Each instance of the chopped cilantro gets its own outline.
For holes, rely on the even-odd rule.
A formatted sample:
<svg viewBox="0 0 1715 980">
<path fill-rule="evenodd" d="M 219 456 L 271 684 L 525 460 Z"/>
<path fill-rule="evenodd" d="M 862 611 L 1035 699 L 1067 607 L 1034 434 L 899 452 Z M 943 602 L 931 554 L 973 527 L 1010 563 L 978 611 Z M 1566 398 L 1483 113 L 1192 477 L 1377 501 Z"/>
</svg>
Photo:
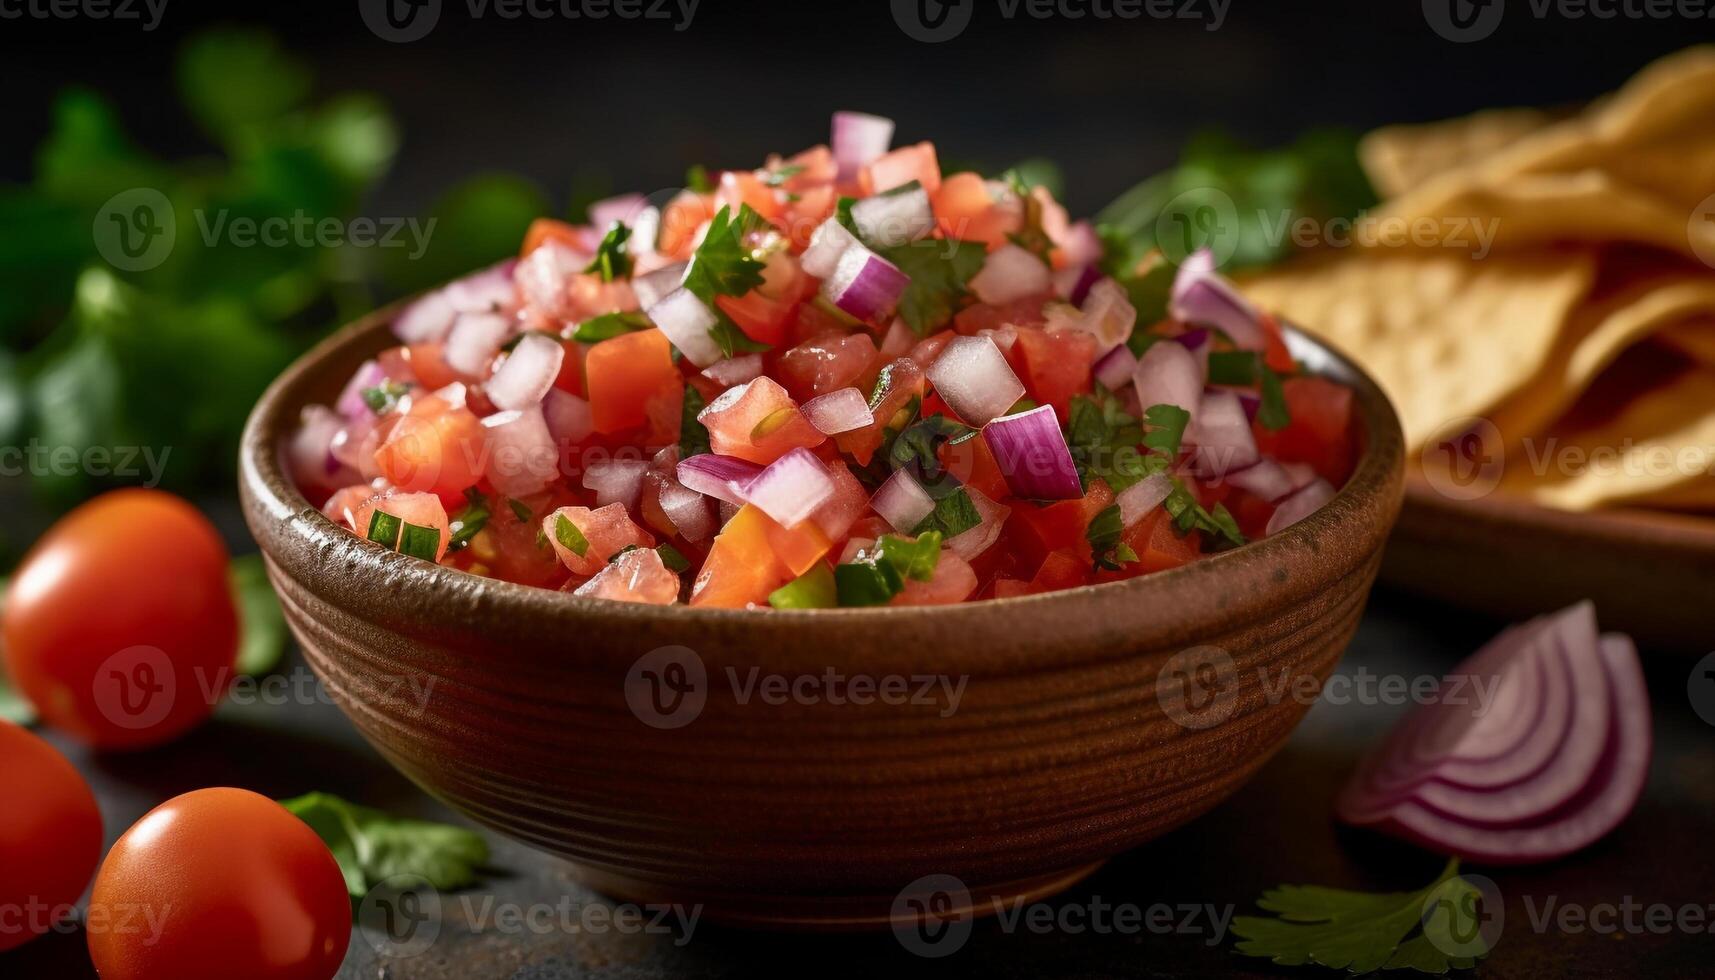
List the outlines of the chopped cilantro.
<svg viewBox="0 0 1715 980">
<path fill-rule="evenodd" d="M 1176 405 L 1158 404 L 1146 409 L 1144 419 L 1147 429 L 1143 437 L 1143 444 L 1149 449 L 1171 459 L 1178 455 L 1184 431 L 1190 419 L 1189 413 Z"/>
<path fill-rule="evenodd" d="M 559 514 L 555 526 L 555 537 L 559 544 L 580 558 L 587 555 L 590 545 L 589 541 L 577 526 L 565 514 Z"/>
<path fill-rule="evenodd" d="M 785 183 L 805 170 L 804 165 L 788 165 L 772 171 L 768 171 L 762 179 L 764 184 L 769 187 L 776 188 L 782 187 Z"/>
<path fill-rule="evenodd" d="M 1024 218 L 1020 231 L 1008 236 L 1012 243 L 1038 256 L 1045 264 L 1050 262 L 1050 253 L 1055 245 L 1044 229 L 1043 213 L 1044 209 L 1043 202 L 1031 193 L 1031 184 L 1027 182 L 1026 175 L 1018 167 L 1006 172 L 1004 176 L 1014 194 L 1018 196 L 1024 207 Z"/>
<path fill-rule="evenodd" d="M 919 535 L 932 531 L 939 532 L 947 540 L 982 523 L 982 519 L 965 488 L 958 487 L 953 492 L 942 497 L 936 503 L 935 509 L 912 532 Z"/>
<path fill-rule="evenodd" d="M 686 172 L 685 179 L 687 189 L 693 192 L 701 194 L 711 193 L 715 188 L 707 168 L 703 165 L 697 164 L 689 167 Z"/>
<path fill-rule="evenodd" d="M 522 523 L 528 523 L 532 520 L 533 516 L 531 509 L 516 498 L 508 498 L 507 502 L 510 508 L 517 518 Z"/>
<path fill-rule="evenodd" d="M 818 562 L 809 571 L 771 593 L 768 601 L 774 609 L 787 609 L 832 608 L 840 605 L 834 570 L 825 562 Z"/>
<path fill-rule="evenodd" d="M 1286 404 L 1281 382 L 1279 376 L 1264 363 L 1260 369 L 1260 383 L 1261 399 L 1256 419 L 1267 429 L 1276 431 L 1286 428 L 1291 422 L 1290 412 Z"/>
<path fill-rule="evenodd" d="M 939 500 L 959 490 L 959 481 L 947 474 L 939 458 L 939 450 L 942 444 L 958 444 L 976 436 L 979 431 L 943 415 L 935 415 L 923 419 L 903 429 L 889 444 L 886 457 L 892 469 L 907 469 L 933 498 Z"/>
<path fill-rule="evenodd" d="M 722 207 L 713 219 L 703 241 L 694 252 L 684 276 L 683 285 L 710 306 L 718 295 L 739 296 L 762 284 L 764 263 L 756 258 L 743 240 L 746 233 L 760 227 L 764 220 L 747 205 L 741 204 L 738 215 L 733 217 L 728 207 Z"/>
<path fill-rule="evenodd" d="M 680 460 L 711 451 L 709 434 L 707 429 L 697 418 L 706 406 L 706 401 L 700 391 L 694 386 L 686 385 L 682 409 L 679 448 Z"/>
<path fill-rule="evenodd" d="M 490 856 L 484 837 L 466 828 L 438 823 L 400 818 L 324 793 L 316 792 L 282 801 L 280 805 L 303 821 L 322 839 L 337 862 L 349 892 L 357 900 L 392 877 L 408 875 L 425 880 L 434 889 L 453 890 L 476 883 Z"/>
<path fill-rule="evenodd" d="M 1079 396 L 1071 400 L 1067 430 L 1067 442 L 1085 488 L 1099 476 L 1117 493 L 1146 476 L 1144 455 L 1137 448 L 1145 436 L 1137 420 L 1120 408 L 1117 399 Z"/>
<path fill-rule="evenodd" d="M 594 258 L 584 273 L 599 275 L 603 282 L 611 282 L 617 279 L 628 278 L 632 275 L 633 263 L 625 244 L 632 234 L 630 227 L 616 220 L 600 243 Z"/>
<path fill-rule="evenodd" d="M 655 549 L 665 567 L 677 574 L 681 574 L 692 567 L 690 561 L 680 552 L 670 544 L 664 542 Z"/>
<path fill-rule="evenodd" d="M 1210 384 L 1229 385 L 1248 385 L 1256 383 L 1261 365 L 1260 359 L 1254 351 L 1237 350 L 1210 352 L 1208 366 L 1208 380 Z"/>
<path fill-rule="evenodd" d="M 1233 546 L 1243 545 L 1247 541 L 1224 504 L 1217 503 L 1212 511 L 1205 509 L 1191 492 L 1176 480 L 1173 489 L 1163 503 L 1164 508 L 1173 520 L 1175 531 L 1182 536 L 1194 530 L 1201 531 Z"/>
<path fill-rule="evenodd" d="M 473 487 L 466 491 L 467 505 L 453 519 L 450 524 L 449 552 L 460 550 L 468 545 L 472 538 L 483 529 L 491 516 L 487 501 L 480 492 Z"/>
<path fill-rule="evenodd" d="M 1092 519 L 1086 531 L 1086 536 L 1091 546 L 1096 569 L 1119 570 L 1125 565 L 1139 560 L 1134 550 L 1121 540 L 1125 527 L 1122 522 L 1121 510 L 1117 502 L 1105 508 Z"/>
<path fill-rule="evenodd" d="M 383 415 L 393 410 L 399 401 L 409 390 L 408 385 L 387 379 L 381 385 L 362 389 L 361 396 L 367 407 L 377 415 Z"/>
<path fill-rule="evenodd" d="M 368 539 L 392 549 L 396 547 L 401 531 L 402 522 L 400 518 L 377 509 L 373 511 L 367 532 Z"/>
<path fill-rule="evenodd" d="M 653 324 L 646 315 L 639 311 L 607 313 L 593 318 L 580 324 L 573 335 L 574 340 L 584 343 L 595 343 L 628 333 L 652 328 Z"/>
<path fill-rule="evenodd" d="M 879 254 L 906 274 L 910 281 L 899 302 L 898 313 L 918 336 L 925 336 L 945 326 L 951 319 L 959 302 L 966 294 L 967 283 L 981 269 L 986 257 L 986 249 L 982 244 L 954 239 L 928 239 L 921 241 L 879 250 Z"/>
<path fill-rule="evenodd" d="M 765 352 L 771 349 L 771 345 L 753 340 L 717 306 L 713 310 L 717 318 L 716 324 L 710 328 L 709 332 L 724 356 L 729 358 L 740 353 L 752 353 Z"/>
</svg>

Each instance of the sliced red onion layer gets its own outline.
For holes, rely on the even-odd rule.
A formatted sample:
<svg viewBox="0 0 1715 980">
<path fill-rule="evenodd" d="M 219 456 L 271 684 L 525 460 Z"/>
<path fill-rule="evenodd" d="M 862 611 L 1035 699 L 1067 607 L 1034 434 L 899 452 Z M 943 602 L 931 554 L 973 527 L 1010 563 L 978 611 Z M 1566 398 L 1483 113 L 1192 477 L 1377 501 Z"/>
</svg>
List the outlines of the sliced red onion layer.
<svg viewBox="0 0 1715 980">
<path fill-rule="evenodd" d="M 631 286 L 641 308 L 647 310 L 661 301 L 680 286 L 689 264 L 685 262 L 679 262 L 631 279 Z"/>
<path fill-rule="evenodd" d="M 709 453 L 690 457 L 679 462 L 676 471 L 680 483 L 689 489 L 736 506 L 745 503 L 741 495 L 732 489 L 734 485 L 743 486 L 762 472 L 762 466 L 741 459 Z"/>
<path fill-rule="evenodd" d="M 1325 480 L 1319 478 L 1280 500 L 1265 529 L 1265 536 L 1272 536 L 1319 510 L 1335 496 L 1335 489 Z"/>
<path fill-rule="evenodd" d="M 375 414 L 364 399 L 363 393 L 366 389 L 375 388 L 387 380 L 386 373 L 376 360 L 372 359 L 363 362 L 347 383 L 335 403 L 335 407 L 341 416 L 348 421 L 355 421 L 375 418 Z"/>
<path fill-rule="evenodd" d="M 936 226 L 928 192 L 919 186 L 908 190 L 901 190 L 877 195 L 857 201 L 851 208 L 851 215 L 862 239 L 877 247 L 896 247 L 924 237 Z"/>
<path fill-rule="evenodd" d="M 302 409 L 299 427 L 289 441 L 286 454 L 294 480 L 301 486 L 331 489 L 360 482 L 358 473 L 341 462 L 332 451 L 335 436 L 343 430 L 347 423 L 345 418 L 324 406 L 314 405 Z"/>
<path fill-rule="evenodd" d="M 459 312 L 448 299 L 443 290 L 423 295 L 406 307 L 395 319 L 392 325 L 392 332 L 405 344 L 416 344 L 437 342 L 445 338 Z"/>
<path fill-rule="evenodd" d="M 514 307 L 516 296 L 514 277 L 517 259 L 508 259 L 448 284 L 443 292 L 448 303 L 458 312 L 494 312 Z"/>
<path fill-rule="evenodd" d="M 1035 254 L 1015 244 L 1009 243 L 988 254 L 982 268 L 969 282 L 969 288 L 984 304 L 1001 305 L 1022 298 L 1051 293 L 1053 286 L 1050 269 Z"/>
<path fill-rule="evenodd" d="M 763 370 L 763 362 L 760 354 L 750 354 L 720 361 L 710 366 L 702 372 L 704 376 L 727 388 L 749 382 L 760 376 Z"/>
<path fill-rule="evenodd" d="M 1193 420 L 1201 403 L 1204 383 L 1202 372 L 1194 356 L 1180 345 L 1171 343 L 1155 343 L 1150 346 L 1139 359 L 1131 378 L 1141 406 L 1148 407 L 1162 404 L 1173 405 L 1191 413 Z"/>
<path fill-rule="evenodd" d="M 684 288 L 678 288 L 647 309 L 649 318 L 684 356 L 690 362 L 700 368 L 706 368 L 720 361 L 725 355 L 709 331 L 719 322 L 717 316 L 695 294 Z"/>
<path fill-rule="evenodd" d="M 485 431 L 486 475 L 498 493 L 512 497 L 526 496 L 544 490 L 559 474 L 559 458 L 557 446 L 547 427 L 541 408 L 534 406 L 526 409 L 501 412 L 481 419 Z"/>
<path fill-rule="evenodd" d="M 819 279 L 827 279 L 833 275 L 840 259 L 851 247 L 859 245 L 858 239 L 836 218 L 829 218 L 816 228 L 805 251 L 800 257 L 800 265 L 805 272 Z"/>
<path fill-rule="evenodd" d="M 945 542 L 948 549 L 967 561 L 971 561 L 988 549 L 997 541 L 1011 512 L 1011 508 L 994 501 L 975 488 L 967 486 L 964 490 L 981 519 L 981 523 L 956 535 Z"/>
<path fill-rule="evenodd" d="M 831 138 L 832 150 L 838 169 L 837 179 L 842 183 L 854 180 L 861 169 L 888 151 L 895 131 L 895 122 L 888 118 L 852 111 L 840 111 L 833 114 Z"/>
<path fill-rule="evenodd" d="M 1298 489 L 1292 478 L 1282 466 L 1274 460 L 1265 457 L 1259 459 L 1251 466 L 1227 472 L 1224 478 L 1231 485 L 1267 501 L 1277 501 L 1289 495 Z"/>
<path fill-rule="evenodd" d="M 1069 265 L 1052 273 L 1055 293 L 1075 306 L 1082 306 L 1087 298 L 1092 287 L 1103 278 L 1100 267 L 1094 263 L 1080 265 Z"/>
<path fill-rule="evenodd" d="M 1127 343 L 1137 322 L 1137 312 L 1123 286 L 1111 278 L 1103 278 L 1096 281 L 1081 300 L 1073 300 L 1081 304 L 1082 319 L 1081 328 L 1095 336 L 1103 348 Z"/>
<path fill-rule="evenodd" d="M 835 484 L 826 467 L 816 455 L 805 448 L 796 448 L 771 463 L 745 484 L 734 483 L 729 489 L 785 527 L 792 527 L 804 521 L 835 493 Z"/>
<path fill-rule="evenodd" d="M 644 475 L 650 470 L 650 463 L 640 459 L 616 459 L 593 460 L 585 466 L 581 484 L 595 493 L 598 507 L 620 502 L 629 510 L 636 511 Z"/>
<path fill-rule="evenodd" d="M 1599 635 L 1592 606 L 1584 603 L 1506 631 L 1453 670 L 1430 703 L 1417 708 L 1362 764 L 1337 800 L 1339 819 L 1399 836 L 1441 852 L 1484 863 L 1520 864 L 1556 859 L 1585 847 L 1618 826 L 1641 794 L 1651 758 L 1650 708 L 1635 648 L 1626 636 Z"/>
<path fill-rule="evenodd" d="M 940 396 L 965 423 L 975 426 L 981 426 L 1004 414 L 1024 396 L 1025 388 L 994 341 L 987 337 L 953 337 L 925 374 Z"/>
<path fill-rule="evenodd" d="M 1083 219 L 1068 226 L 1065 236 L 1058 244 L 1067 266 L 1086 265 L 1099 262 L 1104 257 L 1104 250 L 1100 238 L 1091 222 Z"/>
<path fill-rule="evenodd" d="M 801 410 L 810 424 L 825 435 L 834 435 L 866 427 L 874 421 L 863 392 L 854 386 L 815 397 L 803 405 Z"/>
<path fill-rule="evenodd" d="M 1242 297 L 1234 286 L 1217 272 L 1214 257 L 1207 248 L 1190 255 L 1178 269 L 1169 297 L 1169 315 L 1184 323 L 1221 329 L 1238 347 L 1260 351 L 1266 347 L 1266 338 L 1255 309 Z"/>
<path fill-rule="evenodd" d="M 823 282 L 822 294 L 845 313 L 864 321 L 877 321 L 892 310 L 909 284 L 909 278 L 896 266 L 860 245 L 849 248 L 840 258 L 832 275 Z"/>
<path fill-rule="evenodd" d="M 1302 488 L 1318 478 L 1315 469 L 1309 464 L 1301 462 L 1282 462 L 1281 466 L 1291 481 L 1293 490 Z"/>
<path fill-rule="evenodd" d="M 512 329 L 512 319 L 497 313 L 464 313 L 458 315 L 446 340 L 443 356 L 448 366 L 466 377 L 479 378 L 484 375 L 489 364 Z"/>
<path fill-rule="evenodd" d="M 1097 360 L 1092 371 L 1095 380 L 1111 391 L 1121 390 L 1131 380 L 1138 364 L 1138 360 L 1123 343 Z"/>
<path fill-rule="evenodd" d="M 598 201 L 590 205 L 587 212 L 590 226 L 605 234 L 615 222 L 631 226 L 635 225 L 638 217 L 649 205 L 647 200 L 642 194 L 628 193 Z"/>
<path fill-rule="evenodd" d="M 662 511 L 684 539 L 698 544 L 712 537 L 716 529 L 716 515 L 708 497 L 683 486 L 670 474 L 666 474 L 660 488 L 659 501 Z"/>
<path fill-rule="evenodd" d="M 878 488 L 871 501 L 871 508 L 899 532 L 909 534 L 935 510 L 935 502 L 917 481 L 905 469 L 897 471 Z"/>
<path fill-rule="evenodd" d="M 491 402 L 499 409 L 522 409 L 540 403 L 553 386 L 562 366 L 565 350 L 559 341 L 541 334 L 529 333 L 522 336 L 504 361 L 487 383 L 485 389 Z"/>
<path fill-rule="evenodd" d="M 982 434 L 1014 494 L 1022 498 L 1044 500 L 1081 499 L 1083 491 L 1073 459 L 1052 407 L 1045 405 L 1028 411 L 995 419 L 983 428 Z"/>
<path fill-rule="evenodd" d="M 1238 398 L 1232 392 L 1211 390 L 1205 393 L 1185 432 L 1185 441 L 1195 446 L 1193 463 L 1200 476 L 1219 477 L 1229 472 L 1251 466 L 1258 460 L 1259 454 L 1250 420 Z M 1153 348 L 1171 345 L 1156 344 Z"/>
<path fill-rule="evenodd" d="M 1133 526 L 1166 500 L 1174 488 L 1173 479 L 1164 473 L 1156 473 L 1145 478 L 1118 494 L 1115 501 L 1120 508 L 1122 525 L 1128 528 Z"/>
<path fill-rule="evenodd" d="M 552 436 L 557 442 L 572 444 L 581 443 L 591 435 L 594 429 L 592 412 L 587 400 L 557 388 L 551 388 L 541 402 L 546 423 Z"/>
</svg>

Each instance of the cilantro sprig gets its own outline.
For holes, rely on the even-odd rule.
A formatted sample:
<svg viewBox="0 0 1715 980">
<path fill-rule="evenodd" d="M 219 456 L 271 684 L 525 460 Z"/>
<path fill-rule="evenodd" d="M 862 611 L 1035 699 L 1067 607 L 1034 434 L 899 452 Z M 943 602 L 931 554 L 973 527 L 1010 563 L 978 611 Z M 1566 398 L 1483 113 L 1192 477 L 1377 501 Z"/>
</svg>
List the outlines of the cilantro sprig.
<svg viewBox="0 0 1715 980">
<path fill-rule="evenodd" d="M 741 296 L 764 283 L 764 262 L 758 258 L 746 240 L 751 234 L 768 226 L 768 222 L 747 205 L 741 204 L 736 216 L 723 206 L 712 220 L 708 233 L 693 254 L 684 276 L 683 286 L 699 298 L 717 318 L 709 332 L 724 356 L 731 357 L 738 353 L 768 351 L 770 345 L 751 340 L 714 301 L 719 296 Z"/>
<path fill-rule="evenodd" d="M 968 293 L 968 283 L 983 267 L 987 249 L 980 243 L 951 239 L 926 239 L 877 251 L 879 255 L 896 266 L 910 279 L 898 305 L 898 314 L 917 335 L 925 336 L 942 328 L 950 321 L 960 302 Z"/>
<path fill-rule="evenodd" d="M 616 221 L 599 244 L 595 257 L 584 272 L 598 275 L 604 283 L 632 276 L 633 262 L 626 245 L 633 231 L 625 223 Z"/>
<path fill-rule="evenodd" d="M 648 329 L 653 326 L 652 321 L 643 312 L 629 311 L 603 314 L 580 323 L 573 335 L 573 340 L 584 343 L 595 343 L 628 333 Z"/>
<path fill-rule="evenodd" d="M 1121 570 L 1123 566 L 1140 560 L 1135 550 L 1121 539 L 1125 529 L 1119 504 L 1111 504 L 1098 513 L 1091 521 L 1086 531 L 1086 537 L 1091 546 L 1095 567 L 1100 570 Z"/>
<path fill-rule="evenodd" d="M 354 804 L 332 794 L 315 792 L 280 803 L 310 827 L 325 843 L 339 865 L 350 895 L 362 899 L 372 888 L 390 878 L 405 875 L 423 879 L 436 889 L 451 890 L 475 884 L 490 854 L 486 843 L 480 835 L 465 828 L 438 823 L 395 817 L 381 811 Z"/>
</svg>

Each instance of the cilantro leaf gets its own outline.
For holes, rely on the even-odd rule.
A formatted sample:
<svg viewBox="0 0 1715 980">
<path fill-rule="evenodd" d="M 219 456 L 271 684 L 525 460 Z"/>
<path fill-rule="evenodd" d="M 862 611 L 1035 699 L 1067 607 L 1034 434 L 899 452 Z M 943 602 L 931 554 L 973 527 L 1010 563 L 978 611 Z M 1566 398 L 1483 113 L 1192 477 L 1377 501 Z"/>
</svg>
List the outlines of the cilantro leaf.
<svg viewBox="0 0 1715 980">
<path fill-rule="evenodd" d="M 1278 431 L 1290 425 L 1291 417 L 1286 403 L 1280 377 L 1264 363 L 1260 367 L 1260 383 L 1261 399 L 1256 418 L 1267 430 Z"/>
<path fill-rule="evenodd" d="M 1242 955 L 1266 958 L 1281 966 L 1315 964 L 1356 974 L 1404 968 L 1440 975 L 1453 968 L 1469 968 L 1488 951 L 1479 933 L 1483 920 L 1477 909 L 1480 892 L 1458 874 L 1458 860 L 1452 860 L 1434 883 L 1416 892 L 1376 894 L 1313 886 L 1287 885 L 1268 890 L 1256 904 L 1279 917 L 1239 916 L 1232 920 L 1232 931 L 1241 939 L 1235 950 Z M 1474 957 L 1445 953 L 1445 949 L 1477 948 Z"/>
<path fill-rule="evenodd" d="M 517 518 L 520 523 L 527 523 L 531 522 L 533 518 L 533 514 L 529 507 L 522 502 L 514 498 L 507 498 L 508 506 Z"/>
<path fill-rule="evenodd" d="M 1172 519 L 1176 532 L 1182 536 L 1194 530 L 1204 532 L 1229 545 L 1238 546 L 1246 543 L 1246 539 L 1238 527 L 1236 521 L 1223 505 L 1218 502 L 1212 511 L 1205 509 L 1191 492 L 1175 479 L 1174 487 L 1162 505 Z"/>
<path fill-rule="evenodd" d="M 1262 365 L 1255 351 L 1237 350 L 1235 351 L 1216 351 L 1209 354 L 1208 373 L 1209 384 L 1228 385 L 1249 385 L 1257 382 L 1259 369 Z"/>
<path fill-rule="evenodd" d="M 1184 432 L 1190 418 L 1189 413 L 1176 405 L 1158 404 L 1145 409 L 1144 421 L 1148 428 L 1143 437 L 1143 443 L 1148 449 L 1161 454 L 1171 460 L 1178 455 Z"/>
<path fill-rule="evenodd" d="M 730 208 L 723 206 L 712 220 L 706 237 L 694 252 L 684 276 L 683 286 L 712 308 L 714 299 L 718 295 L 740 296 L 765 282 L 762 273 L 765 264 L 756 258 L 743 240 L 746 234 L 767 223 L 747 205 L 741 204 L 736 217 L 731 215 Z"/>
<path fill-rule="evenodd" d="M 467 506 L 454 516 L 449 527 L 450 535 L 448 547 L 449 552 L 460 550 L 468 545 L 472 538 L 484 528 L 491 516 L 486 498 L 474 488 L 466 490 Z"/>
<path fill-rule="evenodd" d="M 1136 448 L 1144 439 L 1144 432 L 1136 419 L 1121 409 L 1117 400 L 1110 397 L 1077 396 L 1071 400 L 1066 438 L 1075 464 L 1086 489 L 1094 478 L 1102 478 L 1117 494 L 1161 467 Z"/>
<path fill-rule="evenodd" d="M 602 314 L 580 324 L 573 335 L 574 340 L 584 343 L 595 343 L 628 333 L 652 328 L 653 324 L 646 315 L 640 312 L 632 311 Z"/>
<path fill-rule="evenodd" d="M 981 270 L 987 251 L 982 244 L 954 239 L 928 239 L 879 250 L 879 254 L 906 274 L 910 281 L 899 302 L 898 313 L 919 337 L 927 335 L 946 325 L 951 319 L 960 300 L 965 296 L 968 281 Z"/>
<path fill-rule="evenodd" d="M 655 549 L 665 568 L 677 574 L 681 574 L 692 567 L 688 559 L 677 549 L 668 543 L 663 543 Z"/>
<path fill-rule="evenodd" d="M 240 673 L 250 676 L 266 675 L 277 666 L 285 650 L 285 625 L 278 599 L 267 579 L 260 555 L 251 554 L 233 558 L 230 568 L 230 575 L 236 596 L 241 628 L 241 638 L 236 665 Z"/>
<path fill-rule="evenodd" d="M 940 532 L 944 538 L 949 539 L 982 523 L 982 519 L 966 490 L 962 487 L 938 500 L 933 511 L 912 532 L 919 535 L 932 531 Z"/>
<path fill-rule="evenodd" d="M 782 187 L 786 182 L 806 169 L 803 165 L 788 165 L 766 173 L 762 180 L 765 185 L 772 188 Z"/>
<path fill-rule="evenodd" d="M 709 431 L 697 418 L 706 406 L 706 401 L 699 390 L 688 384 L 685 389 L 681 419 L 679 450 L 681 460 L 711 451 Z"/>
<path fill-rule="evenodd" d="M 478 834 L 465 828 L 433 822 L 398 818 L 327 793 L 315 792 L 297 798 L 281 801 L 281 805 L 308 824 L 327 845 L 337 861 L 352 897 L 361 899 L 371 888 L 393 876 L 412 875 L 426 880 L 433 888 L 451 890 L 476 883 L 479 869 L 490 857 L 486 841 Z"/>
<path fill-rule="evenodd" d="M 714 189 L 714 185 L 706 166 L 699 164 L 694 164 L 687 169 L 685 177 L 686 188 L 695 193 L 704 194 L 711 193 Z"/>
<path fill-rule="evenodd" d="M 617 220 L 604 236 L 590 265 L 585 268 L 584 273 L 599 275 L 603 282 L 611 282 L 617 279 L 628 278 L 632 275 L 633 261 L 625 245 L 632 233 L 630 227 Z"/>
<path fill-rule="evenodd" d="M 1120 539 L 1125 531 L 1120 507 L 1116 502 L 1105 508 L 1092 518 L 1085 535 L 1091 546 L 1095 567 L 1100 570 L 1119 570 L 1125 565 L 1139 560 L 1134 550 Z"/>
<path fill-rule="evenodd" d="M 956 492 L 960 486 L 959 481 L 947 474 L 938 456 L 942 444 L 958 444 L 976 436 L 979 431 L 944 415 L 934 415 L 907 426 L 888 444 L 886 457 L 893 470 L 907 469 L 932 497 L 938 500 Z"/>
</svg>

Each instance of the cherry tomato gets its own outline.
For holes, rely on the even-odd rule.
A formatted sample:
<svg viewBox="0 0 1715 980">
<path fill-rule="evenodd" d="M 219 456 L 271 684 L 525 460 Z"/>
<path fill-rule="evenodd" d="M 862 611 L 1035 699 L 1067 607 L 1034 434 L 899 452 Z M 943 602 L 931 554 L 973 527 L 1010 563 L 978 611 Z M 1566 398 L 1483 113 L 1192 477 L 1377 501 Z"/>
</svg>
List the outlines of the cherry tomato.
<svg viewBox="0 0 1715 980">
<path fill-rule="evenodd" d="M 103 835 L 100 814 L 93 794 L 77 770 L 47 742 L 15 724 L 0 720 L 0 772 L 5 780 L 5 804 L 0 806 L 0 953 L 17 947 L 46 932 L 69 916 L 94 871 L 100 857 Z"/>
<path fill-rule="evenodd" d="M 238 643 L 238 620 L 228 575 L 228 554 L 212 524 L 184 500 L 161 491 L 131 489 L 104 494 L 64 516 L 30 551 L 12 582 L 4 611 L 5 657 L 12 678 L 47 723 L 98 747 L 130 749 L 160 744 L 176 737 L 208 718 L 230 678 Z"/>
<path fill-rule="evenodd" d="M 256 793 L 236 788 L 211 788 L 186 793 L 155 808 L 119 838 L 102 864 L 90 898 L 90 915 L 105 915 L 111 927 L 88 930 L 88 945 L 95 967 L 104 980 L 328 980 L 338 972 L 351 936 L 351 907 L 345 882 L 335 859 L 310 827 L 278 804 Z"/>
</svg>

